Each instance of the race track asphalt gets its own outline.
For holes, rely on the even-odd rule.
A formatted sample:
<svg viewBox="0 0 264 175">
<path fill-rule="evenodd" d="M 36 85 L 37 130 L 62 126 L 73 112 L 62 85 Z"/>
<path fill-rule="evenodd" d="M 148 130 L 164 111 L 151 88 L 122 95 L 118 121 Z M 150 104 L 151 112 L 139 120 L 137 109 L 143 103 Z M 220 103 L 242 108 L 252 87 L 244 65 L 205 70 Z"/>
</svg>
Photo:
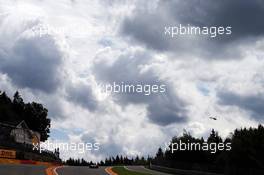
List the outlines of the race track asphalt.
<svg viewBox="0 0 264 175">
<path fill-rule="evenodd" d="M 46 175 L 45 170 L 48 167 L 43 166 L 29 165 L 9 165 L 1 164 L 0 167 L 0 175 Z"/>
<path fill-rule="evenodd" d="M 66 166 L 58 169 L 57 170 L 58 175 L 109 175 L 105 172 L 105 168 L 107 167 L 100 167 L 97 169 L 92 169 L 88 167 L 82 167 L 74 166 L 76 167 L 70 166 Z"/>
<path fill-rule="evenodd" d="M 0 175 L 46 175 L 46 166 L 26 165 L 7 165 L 1 164 L 0 167 Z M 105 171 L 105 167 L 100 167 L 97 169 L 92 169 L 88 167 L 68 166 L 63 166 L 65 167 L 58 168 L 56 172 L 57 172 L 58 175 L 108 175 Z M 145 173 L 155 175 L 169 175 L 171 174 L 163 173 L 147 169 L 142 166 L 126 166 L 127 169 L 133 171 Z"/>
</svg>

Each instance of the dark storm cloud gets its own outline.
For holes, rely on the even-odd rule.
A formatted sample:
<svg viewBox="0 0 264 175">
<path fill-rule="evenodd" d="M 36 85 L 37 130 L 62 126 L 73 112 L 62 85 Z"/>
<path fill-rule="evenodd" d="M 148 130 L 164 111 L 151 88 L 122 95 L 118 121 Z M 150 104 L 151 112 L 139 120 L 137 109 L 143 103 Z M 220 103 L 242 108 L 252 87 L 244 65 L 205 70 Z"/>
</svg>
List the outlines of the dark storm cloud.
<svg viewBox="0 0 264 175">
<path fill-rule="evenodd" d="M 262 36 L 264 33 L 264 23 L 261 22 L 264 16 L 264 5 L 263 1 L 257 0 L 247 1 L 249 0 L 218 0 L 214 1 L 208 0 L 196 0 L 176 1 L 169 0 L 165 1 L 159 1 L 157 9 L 153 11 L 140 7 L 134 11 L 134 15 L 125 18 L 121 26 L 121 32 L 124 36 L 128 36 L 133 40 L 137 42 L 142 43 L 147 47 L 159 51 L 170 51 L 178 54 L 191 53 L 198 55 L 206 56 L 211 58 L 212 56 L 222 58 L 228 57 L 236 55 L 238 58 L 239 54 L 236 50 L 236 46 L 245 40 L 250 41 Z M 202 27 L 221 26 L 225 27 L 230 26 L 232 27 L 232 35 L 222 35 L 216 38 L 212 38 L 203 36 L 196 37 L 196 39 L 186 36 L 177 36 L 177 38 L 171 38 L 164 35 L 164 26 L 176 26 L 180 24 L 185 25 L 191 24 L 190 25 Z M 230 47 L 232 47 L 232 51 L 230 51 Z"/>
<path fill-rule="evenodd" d="M 147 15 L 143 17 L 139 17 L 142 15 L 140 14 L 139 16 L 135 16 L 132 18 L 126 18 L 123 23 L 122 29 L 122 33 L 126 35 L 128 35 L 132 37 L 138 41 L 146 44 L 153 49 L 159 50 L 163 51 L 170 47 L 170 43 L 167 39 L 163 34 L 164 27 L 163 23 L 164 23 L 160 16 L 154 15 L 153 16 Z M 158 19 L 159 23 L 154 22 Z"/>
<path fill-rule="evenodd" d="M 98 103 L 95 96 L 94 96 L 92 92 L 92 88 L 88 85 L 86 85 L 83 83 L 78 83 L 80 84 L 73 85 L 73 84 L 67 88 L 67 99 L 72 102 L 81 106 L 84 108 L 88 108 L 91 112 L 92 111 L 96 110 Z"/>
<path fill-rule="evenodd" d="M 258 121 L 263 121 L 264 117 L 264 106 L 263 108 L 264 102 L 264 96 L 262 95 L 246 95 L 242 96 L 232 92 L 219 92 L 218 95 L 219 100 L 219 104 L 224 105 L 232 106 L 236 106 L 240 108 L 249 112 L 253 118 L 254 118 Z"/>
<path fill-rule="evenodd" d="M 175 94 L 173 94 L 172 89 L 169 89 L 167 85 L 167 91 L 165 95 L 159 95 L 155 97 L 154 97 L 148 101 L 148 114 L 149 118 L 151 121 L 163 126 L 168 125 L 173 123 L 177 123 L 186 122 L 187 120 L 187 110 L 185 109 L 187 104 Z"/>
<path fill-rule="evenodd" d="M 246 37 L 264 35 L 264 23 L 261 22 L 264 16 L 264 2 L 260 0 L 250 0 L 252 1 L 244 0 L 218 0 L 214 1 L 208 0 L 187 0 L 185 1 L 170 1 L 170 4 L 167 0 L 165 3 L 169 9 L 170 12 L 172 13 L 171 16 L 183 23 L 188 24 L 192 24 L 198 26 L 232 26 L 233 32 L 231 39 L 248 38 Z"/>
<path fill-rule="evenodd" d="M 147 96 L 142 93 L 115 93 L 114 97 L 117 103 L 121 105 L 136 104 L 147 104 L 148 116 L 149 120 L 152 122 L 162 126 L 167 125 L 174 123 L 185 122 L 187 119 L 187 113 L 186 108 L 187 104 L 175 93 L 173 88 L 167 83 L 159 79 L 159 78 L 154 71 L 150 70 L 144 73 L 140 73 L 140 67 L 148 65 L 151 59 L 151 55 L 144 52 L 137 52 L 135 53 L 127 53 L 119 57 L 111 66 L 107 65 L 104 61 L 97 62 L 94 66 L 93 70 L 97 79 L 106 83 L 111 83 L 115 82 L 121 84 L 122 81 L 125 84 L 131 84 L 135 85 L 139 84 L 146 85 L 166 85 L 166 92 L 162 93 L 154 94 Z"/>
<path fill-rule="evenodd" d="M 56 90 L 60 83 L 60 76 L 61 74 L 59 69 L 62 62 L 62 55 L 55 43 L 55 42 L 50 36 L 46 36 L 41 38 L 23 38 L 18 40 L 10 52 L 0 58 L 1 63 L 0 67 L 0 71 L 7 74 L 11 79 L 13 83 L 20 87 L 25 88 L 29 88 L 35 90 L 39 90 L 48 93 L 50 93 Z"/>
</svg>

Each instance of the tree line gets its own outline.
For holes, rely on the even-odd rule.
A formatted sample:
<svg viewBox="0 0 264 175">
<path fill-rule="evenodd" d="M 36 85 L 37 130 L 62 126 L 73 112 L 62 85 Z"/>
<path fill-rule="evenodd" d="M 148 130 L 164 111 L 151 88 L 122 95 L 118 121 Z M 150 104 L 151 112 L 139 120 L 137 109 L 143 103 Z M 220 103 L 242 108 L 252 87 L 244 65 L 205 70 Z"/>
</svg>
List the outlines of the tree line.
<svg viewBox="0 0 264 175">
<path fill-rule="evenodd" d="M 197 170 L 229 174 L 264 174 L 264 128 L 261 124 L 256 128 L 246 128 L 236 129 L 229 137 L 225 139 L 221 138 L 215 130 L 212 130 L 207 140 L 203 138 L 196 138 L 189 133 L 185 131 L 181 137 L 173 137 L 168 147 L 165 151 L 163 149 L 159 148 L 155 157 L 151 162 L 156 165 L 174 168 L 178 169 Z M 176 143 L 178 144 L 181 143 L 202 143 L 206 142 L 208 143 L 225 144 L 230 143 L 231 149 L 216 150 L 213 154 L 211 150 L 176 150 L 172 151 L 172 145 Z"/>
<path fill-rule="evenodd" d="M 48 110 L 41 104 L 34 102 L 29 103 L 25 103 L 19 92 L 14 93 L 13 99 L 9 98 L 6 93 L 0 91 L 0 122 L 3 123 L 11 123 L 15 121 L 20 121 L 24 120 L 27 124 L 29 128 L 30 129 L 39 132 L 41 136 L 41 141 L 45 141 L 48 139 L 50 131 L 50 120 L 48 117 Z"/>
<path fill-rule="evenodd" d="M 96 162 L 91 161 L 87 161 L 83 159 L 76 159 L 70 158 L 64 162 L 66 165 L 75 166 L 88 166 L 92 164 L 97 164 L 101 166 L 111 166 L 128 165 L 148 165 L 151 161 L 152 160 L 150 157 L 146 158 L 142 156 L 142 157 L 137 156 L 134 158 L 128 158 L 127 156 L 117 155 L 118 156 L 106 158 L 104 161 Z"/>
</svg>

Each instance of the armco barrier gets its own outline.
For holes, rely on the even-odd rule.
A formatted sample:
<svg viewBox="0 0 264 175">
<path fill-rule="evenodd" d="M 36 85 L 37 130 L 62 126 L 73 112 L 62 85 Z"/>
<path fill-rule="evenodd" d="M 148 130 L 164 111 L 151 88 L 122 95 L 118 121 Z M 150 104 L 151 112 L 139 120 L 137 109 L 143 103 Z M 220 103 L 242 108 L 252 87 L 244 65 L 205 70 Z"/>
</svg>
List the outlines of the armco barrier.
<svg viewBox="0 0 264 175">
<path fill-rule="evenodd" d="M 36 164 L 36 161 L 28 160 L 27 160 L 20 160 L 20 163 L 23 164 L 33 164 L 31 165 Z"/>
<path fill-rule="evenodd" d="M 20 160 L 13 159 L 1 158 L 0 159 L 0 164 L 20 164 Z"/>
<path fill-rule="evenodd" d="M 162 172 L 171 173 L 179 175 L 224 175 L 222 174 L 211 173 L 199 171 L 187 170 L 176 169 L 170 168 L 154 165 L 150 165 L 150 169 Z"/>
<path fill-rule="evenodd" d="M 12 159 L 0 158 L 0 164 L 27 164 L 36 165 L 51 166 L 59 166 L 63 164 L 52 162 L 43 162 L 39 161 L 27 160 L 22 160 Z"/>
</svg>

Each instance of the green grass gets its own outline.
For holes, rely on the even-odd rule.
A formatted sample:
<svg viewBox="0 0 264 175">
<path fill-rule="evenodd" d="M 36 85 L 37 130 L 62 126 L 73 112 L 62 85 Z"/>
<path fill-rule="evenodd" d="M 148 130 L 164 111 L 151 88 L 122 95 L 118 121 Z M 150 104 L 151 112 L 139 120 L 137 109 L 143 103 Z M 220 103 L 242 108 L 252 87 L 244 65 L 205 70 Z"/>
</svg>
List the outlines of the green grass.
<svg viewBox="0 0 264 175">
<path fill-rule="evenodd" d="M 128 170 L 123 167 L 113 167 L 112 170 L 119 175 L 149 175 L 151 174 L 142 173 L 131 171 Z"/>
</svg>

